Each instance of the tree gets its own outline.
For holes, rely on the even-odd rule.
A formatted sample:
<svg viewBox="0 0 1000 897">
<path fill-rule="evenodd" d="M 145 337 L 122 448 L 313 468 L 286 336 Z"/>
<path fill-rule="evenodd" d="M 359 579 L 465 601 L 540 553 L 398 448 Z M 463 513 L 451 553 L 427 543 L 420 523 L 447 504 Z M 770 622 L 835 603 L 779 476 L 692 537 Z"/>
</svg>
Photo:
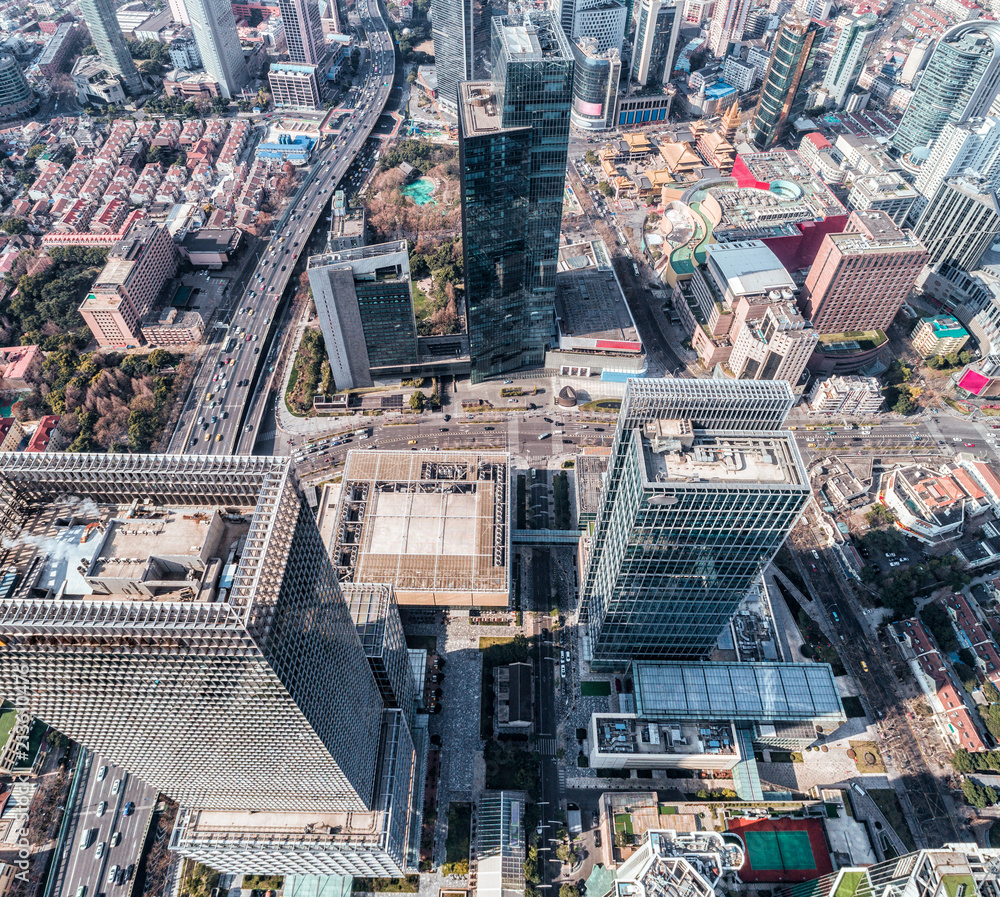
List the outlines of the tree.
<svg viewBox="0 0 1000 897">
<path fill-rule="evenodd" d="M 561 885 L 559 893 L 559 897 L 579 897 L 579 889 L 575 883 L 566 882 Z"/>
<path fill-rule="evenodd" d="M 875 503 L 865 515 L 865 518 L 869 525 L 875 527 L 885 525 L 892 525 L 895 521 L 895 516 L 891 510 L 883 505 Z"/>
<path fill-rule="evenodd" d="M 27 162 L 34 163 L 38 158 L 44 152 L 46 148 L 45 144 L 39 143 L 30 147 L 27 152 L 25 157 Z"/>
<path fill-rule="evenodd" d="M 997 803 L 998 799 L 998 795 L 996 790 L 990 786 L 981 786 L 974 782 L 970 779 L 966 778 L 963 782 L 962 790 L 967 803 L 972 806 L 978 809 L 984 809 Z"/>
<path fill-rule="evenodd" d="M 911 413 L 915 410 L 916 405 L 911 397 L 908 393 L 900 393 L 898 398 L 892 407 L 892 411 L 896 413 L 906 415 Z"/>
<path fill-rule="evenodd" d="M 1000 690 L 991 680 L 986 680 L 982 688 L 983 697 L 989 702 L 994 703 L 1000 702 Z"/>
<path fill-rule="evenodd" d="M 959 360 L 960 364 L 965 365 L 969 365 L 973 360 L 973 356 L 970 350 L 965 350 L 959 353 Z"/>
<path fill-rule="evenodd" d="M 25 234 L 28 230 L 28 225 L 25 219 L 16 217 L 9 217 L 4 219 L 0 224 L 0 229 L 6 233 L 12 235 Z"/>
<path fill-rule="evenodd" d="M 609 197 L 613 196 L 614 191 L 608 182 L 603 180 L 598 183 L 598 189 L 604 196 Z"/>
<path fill-rule="evenodd" d="M 587 150 L 585 154 L 585 160 L 587 164 L 592 167 L 598 165 L 598 158 L 596 154 L 593 150 Z"/>
<path fill-rule="evenodd" d="M 409 404 L 411 409 L 417 412 L 422 412 L 426 399 L 425 393 L 417 389 L 411 396 L 409 400 Z"/>
</svg>

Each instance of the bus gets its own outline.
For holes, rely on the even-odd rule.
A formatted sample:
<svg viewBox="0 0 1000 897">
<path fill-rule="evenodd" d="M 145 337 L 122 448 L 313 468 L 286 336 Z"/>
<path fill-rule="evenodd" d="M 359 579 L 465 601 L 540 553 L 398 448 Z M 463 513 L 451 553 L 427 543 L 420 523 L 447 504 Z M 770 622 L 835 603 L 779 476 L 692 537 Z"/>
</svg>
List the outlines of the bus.
<svg viewBox="0 0 1000 897">
<path fill-rule="evenodd" d="M 230 336 L 227 340 L 223 348 L 223 352 L 227 353 L 232 352 L 235 347 L 236 343 L 236 336 Z"/>
</svg>

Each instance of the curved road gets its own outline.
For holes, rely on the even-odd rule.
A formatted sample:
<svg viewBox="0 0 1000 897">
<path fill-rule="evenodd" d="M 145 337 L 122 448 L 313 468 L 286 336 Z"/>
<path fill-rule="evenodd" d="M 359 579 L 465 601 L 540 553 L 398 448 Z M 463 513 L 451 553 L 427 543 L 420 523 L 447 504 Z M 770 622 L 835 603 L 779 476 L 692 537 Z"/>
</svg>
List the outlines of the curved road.
<svg viewBox="0 0 1000 897">
<path fill-rule="evenodd" d="M 357 104 L 335 139 L 322 138 L 312 168 L 276 227 L 230 319 L 228 331 L 217 352 L 209 355 L 203 363 L 211 368 L 209 379 L 200 370 L 171 443 L 170 451 L 198 454 L 251 453 L 271 381 L 274 330 L 282 297 L 320 217 L 337 186 L 374 129 L 388 101 L 396 70 L 391 36 L 376 0 L 358 0 L 358 11 L 368 44 L 364 81 L 356 86 Z M 196 385 L 207 380 L 207 388 Z"/>
</svg>

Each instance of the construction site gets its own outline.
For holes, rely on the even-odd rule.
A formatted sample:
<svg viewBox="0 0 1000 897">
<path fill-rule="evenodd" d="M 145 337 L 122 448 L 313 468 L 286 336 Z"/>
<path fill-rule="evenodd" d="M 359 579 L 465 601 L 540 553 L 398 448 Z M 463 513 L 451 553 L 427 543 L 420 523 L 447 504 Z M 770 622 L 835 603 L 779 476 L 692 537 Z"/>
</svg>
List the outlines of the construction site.
<svg viewBox="0 0 1000 897">
<path fill-rule="evenodd" d="M 508 503 L 510 460 L 506 453 L 354 451 L 348 454 L 333 529 L 331 555 L 340 582 L 393 584 L 399 605 L 426 605 L 508 607 L 510 584 L 509 514 Z"/>
</svg>

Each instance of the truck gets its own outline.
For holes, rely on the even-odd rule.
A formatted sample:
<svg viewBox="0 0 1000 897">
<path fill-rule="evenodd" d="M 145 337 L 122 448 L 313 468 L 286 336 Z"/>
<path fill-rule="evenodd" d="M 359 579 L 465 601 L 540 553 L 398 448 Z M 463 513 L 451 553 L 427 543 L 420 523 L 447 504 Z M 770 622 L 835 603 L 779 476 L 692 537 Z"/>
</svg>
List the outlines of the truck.
<svg viewBox="0 0 1000 897">
<path fill-rule="evenodd" d="M 370 432 L 370 428 L 358 428 L 353 434 L 360 439 L 365 439 L 369 438 Z"/>
</svg>

